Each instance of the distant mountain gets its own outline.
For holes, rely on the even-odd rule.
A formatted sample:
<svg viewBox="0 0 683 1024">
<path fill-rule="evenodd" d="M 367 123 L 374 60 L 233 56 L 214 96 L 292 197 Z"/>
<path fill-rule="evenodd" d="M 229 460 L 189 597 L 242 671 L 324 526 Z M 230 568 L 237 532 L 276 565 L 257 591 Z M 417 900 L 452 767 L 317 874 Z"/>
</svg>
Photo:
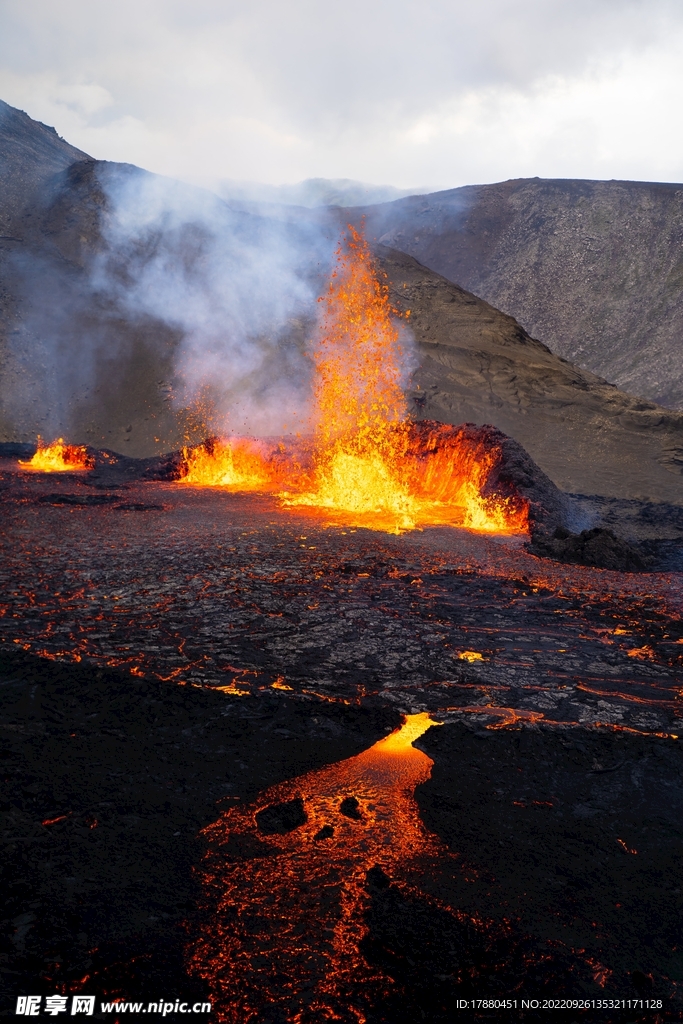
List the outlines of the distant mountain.
<svg viewBox="0 0 683 1024">
<path fill-rule="evenodd" d="M 534 178 L 461 188 L 403 199 L 366 209 L 368 232 L 382 243 L 412 255 L 420 262 L 515 317 L 530 334 L 547 344 L 553 352 L 612 381 L 622 388 L 673 409 L 683 409 L 683 185 L 621 181 L 552 180 Z"/>
<path fill-rule="evenodd" d="M 216 187 L 217 194 L 228 202 L 265 203 L 300 206 L 310 208 L 329 206 L 338 207 L 362 206 L 388 202 L 426 190 L 402 189 L 391 186 L 381 186 L 368 184 L 349 179 L 310 178 L 295 184 L 277 186 L 253 182 L 222 180 Z"/>
</svg>

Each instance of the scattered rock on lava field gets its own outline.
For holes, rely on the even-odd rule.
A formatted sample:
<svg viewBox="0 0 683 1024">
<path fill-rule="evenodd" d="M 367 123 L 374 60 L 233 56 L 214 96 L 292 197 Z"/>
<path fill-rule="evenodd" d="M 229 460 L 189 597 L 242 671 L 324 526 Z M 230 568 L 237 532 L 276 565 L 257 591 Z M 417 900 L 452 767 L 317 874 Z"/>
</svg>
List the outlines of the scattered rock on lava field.
<svg viewBox="0 0 683 1024">
<path fill-rule="evenodd" d="M 90 494 L 54 493 L 40 496 L 37 500 L 42 503 L 57 505 L 66 505 L 78 507 L 86 507 L 112 504 L 120 500 L 120 495 L 116 494 L 100 493 Z"/>
<path fill-rule="evenodd" d="M 256 820 L 259 831 L 268 835 L 285 834 L 297 828 L 306 823 L 307 819 L 302 798 L 296 798 L 286 802 L 269 806 L 256 814 Z"/>
<path fill-rule="evenodd" d="M 649 567 L 647 560 L 642 557 L 633 545 L 614 534 L 613 530 L 597 527 L 574 534 L 561 527 L 557 527 L 552 536 L 541 532 L 534 534 L 531 542 L 527 547 L 530 552 L 541 557 L 551 558 L 557 561 L 625 572 L 645 572 Z"/>
</svg>

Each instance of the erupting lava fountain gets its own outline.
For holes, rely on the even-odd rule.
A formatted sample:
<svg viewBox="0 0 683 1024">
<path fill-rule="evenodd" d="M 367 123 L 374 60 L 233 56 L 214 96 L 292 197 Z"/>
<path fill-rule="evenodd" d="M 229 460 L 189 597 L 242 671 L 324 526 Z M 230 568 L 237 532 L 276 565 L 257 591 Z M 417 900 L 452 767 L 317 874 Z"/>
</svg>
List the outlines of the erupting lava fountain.
<svg viewBox="0 0 683 1024">
<path fill-rule="evenodd" d="M 399 315 L 389 302 L 388 287 L 379 280 L 366 240 L 349 226 L 350 237 L 338 247 L 336 267 L 327 293 L 319 300 L 323 306 L 312 356 L 314 367 L 312 441 L 272 443 L 248 438 L 209 441 L 196 448 L 183 448 L 182 484 L 277 493 L 283 505 L 397 534 L 426 524 L 446 524 L 505 534 L 522 534 L 528 532 L 528 503 L 515 494 L 496 493 L 488 484 L 502 452 L 471 433 L 442 424 L 413 422 L 408 418 L 405 397 L 401 384 L 403 356 L 395 318 Z"/>
<path fill-rule="evenodd" d="M 37 472 L 60 472 L 89 469 L 93 467 L 93 460 L 87 453 L 85 446 L 81 446 L 66 444 L 62 437 L 48 445 L 44 445 L 38 436 L 38 444 L 36 452 L 29 461 L 18 461 L 22 469 Z"/>
</svg>

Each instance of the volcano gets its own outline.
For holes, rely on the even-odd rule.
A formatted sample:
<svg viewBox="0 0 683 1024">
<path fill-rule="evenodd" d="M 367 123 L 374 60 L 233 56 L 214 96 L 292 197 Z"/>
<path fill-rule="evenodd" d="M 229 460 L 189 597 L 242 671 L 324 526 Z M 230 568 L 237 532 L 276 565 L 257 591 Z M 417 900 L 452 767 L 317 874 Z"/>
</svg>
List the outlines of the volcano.
<svg viewBox="0 0 683 1024">
<path fill-rule="evenodd" d="M 682 625 L 680 415 L 640 402 L 556 357 L 507 316 L 399 252 L 369 243 L 353 224 L 346 227 L 314 317 L 291 324 L 267 350 L 266 366 L 310 367 L 306 428 L 272 437 L 213 431 L 212 393 L 203 394 L 185 421 L 162 387 L 184 340 L 178 327 L 134 310 L 124 297 L 151 250 L 115 250 L 118 290 L 92 289 L 107 250 L 111 174 L 134 184 L 144 172 L 98 165 L 19 113 L 3 111 L 15 156 L 37 165 L 4 252 L 14 299 L 5 339 L 12 358 L 56 336 L 62 357 L 96 339 L 117 339 L 117 360 L 95 365 L 95 393 L 75 392 L 73 429 L 35 444 L 36 417 L 51 412 L 37 361 L 13 362 L 0 467 L 0 701 L 2 705 L 2 968 L 9 1014 L 25 999 L 93 997 L 99 1015 L 146 1020 L 152 1012 L 180 1020 L 188 1005 L 220 1022 L 384 1024 L 494 1020 L 513 1013 L 538 1022 L 557 1010 L 618 1022 L 681 1018 Z M 153 237 L 156 248 L 198 273 L 203 266 L 202 231 L 183 223 Z M 32 286 L 38 265 L 65 300 L 49 336 Z M 254 232 L 264 221 L 210 199 L 219 230 Z M 37 403 L 11 405 L 28 382 Z"/>
</svg>

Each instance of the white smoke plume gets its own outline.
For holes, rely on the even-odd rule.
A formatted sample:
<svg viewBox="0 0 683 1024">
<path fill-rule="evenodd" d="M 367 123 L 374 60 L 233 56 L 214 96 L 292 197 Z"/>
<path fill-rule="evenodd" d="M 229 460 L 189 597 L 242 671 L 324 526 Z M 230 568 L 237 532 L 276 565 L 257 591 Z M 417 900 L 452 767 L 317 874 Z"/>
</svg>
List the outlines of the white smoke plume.
<svg viewBox="0 0 683 1024">
<path fill-rule="evenodd" d="M 305 429 L 311 365 L 305 354 L 306 331 L 315 318 L 317 296 L 329 272 L 334 246 L 333 233 L 310 222 L 292 225 L 235 210 L 211 193 L 122 165 L 101 165 L 97 175 L 109 202 L 104 225 L 105 250 L 95 263 L 92 281 L 97 292 L 112 294 L 131 317 L 148 317 L 171 326 L 180 338 L 175 359 L 174 400 L 179 407 L 212 402 L 211 428 L 222 434 L 272 435 Z"/>
</svg>

